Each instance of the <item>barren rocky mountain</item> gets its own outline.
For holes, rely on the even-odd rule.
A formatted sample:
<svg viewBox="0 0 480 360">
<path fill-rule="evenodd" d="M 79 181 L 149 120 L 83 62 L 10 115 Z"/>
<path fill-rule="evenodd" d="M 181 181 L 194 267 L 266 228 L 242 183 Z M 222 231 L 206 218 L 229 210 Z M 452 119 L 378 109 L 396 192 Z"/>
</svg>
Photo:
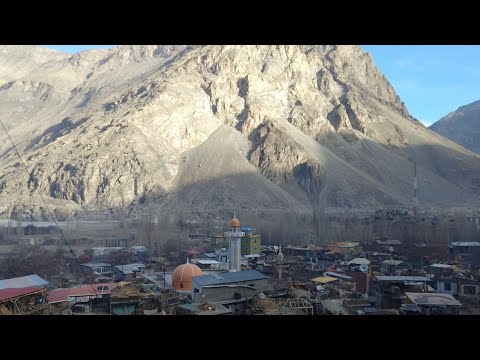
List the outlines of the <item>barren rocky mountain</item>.
<svg viewBox="0 0 480 360">
<path fill-rule="evenodd" d="M 354 208 L 371 209 L 383 206 L 411 206 L 413 162 L 417 163 L 420 203 L 430 206 L 479 206 L 480 157 L 432 132 L 411 116 L 391 85 L 375 66 L 370 55 L 357 46 L 217 46 L 118 46 L 108 50 L 94 50 L 72 55 L 32 46 L 0 46 L 0 115 L 28 167 L 29 175 L 25 172 L 4 132 L 0 132 L 0 216 L 17 215 L 38 218 L 46 211 L 34 188 L 38 186 L 56 212 L 69 214 L 110 209 L 136 209 L 149 205 L 173 211 L 216 211 L 222 209 L 286 209 L 309 212 L 316 208 Z"/>
<path fill-rule="evenodd" d="M 461 107 L 455 111 L 450 113 L 429 127 L 431 130 L 472 151 L 480 154 L 480 101 L 477 101 Z"/>
</svg>

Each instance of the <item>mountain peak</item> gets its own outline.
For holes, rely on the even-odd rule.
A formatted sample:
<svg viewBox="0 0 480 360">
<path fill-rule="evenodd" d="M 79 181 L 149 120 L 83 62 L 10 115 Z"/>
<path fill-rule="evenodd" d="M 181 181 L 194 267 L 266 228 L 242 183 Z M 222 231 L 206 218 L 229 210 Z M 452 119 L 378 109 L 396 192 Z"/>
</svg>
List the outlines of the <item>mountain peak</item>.
<svg viewBox="0 0 480 360">
<path fill-rule="evenodd" d="M 217 45 L 195 46 L 126 45 L 100 51 L 88 51 L 70 55 L 47 51 L 43 61 L 19 56 L 39 49 L 19 48 L 7 51 L 0 47 L 0 104 L 10 133 L 27 162 L 33 181 L 16 166 L 18 160 L 6 141 L 0 141 L 0 214 L 21 213 L 31 217 L 41 216 L 40 206 L 33 192 L 36 183 L 56 207 L 71 213 L 86 209 L 135 209 L 149 204 L 178 211 L 207 211 L 226 208 L 268 208 L 310 211 L 319 207 L 337 209 L 408 205 L 411 200 L 411 166 L 414 158 L 426 185 L 419 190 L 425 204 L 450 204 L 478 201 L 476 178 L 480 170 L 479 158 L 412 121 L 403 103 L 389 82 L 375 66 L 371 56 L 358 46 L 312 45 Z M 21 71 L 15 66 L 22 60 Z"/>
<path fill-rule="evenodd" d="M 430 129 L 472 151 L 480 154 L 480 100 L 468 104 L 460 107 L 456 110 L 448 114 L 430 126 Z"/>
</svg>

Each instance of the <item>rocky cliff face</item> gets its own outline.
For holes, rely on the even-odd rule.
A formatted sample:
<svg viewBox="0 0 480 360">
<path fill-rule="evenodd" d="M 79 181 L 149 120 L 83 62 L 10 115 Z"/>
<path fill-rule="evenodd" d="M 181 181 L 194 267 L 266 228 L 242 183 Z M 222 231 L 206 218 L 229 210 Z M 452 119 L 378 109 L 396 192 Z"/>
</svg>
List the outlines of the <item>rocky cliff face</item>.
<svg viewBox="0 0 480 360">
<path fill-rule="evenodd" d="M 435 134 L 412 118 L 390 84 L 375 66 L 370 55 L 357 46 L 124 46 L 69 55 L 35 47 L 0 46 L 0 114 L 27 165 L 30 176 L 25 173 L 4 133 L 0 133 L 0 213 L 5 216 L 13 212 L 37 217 L 46 211 L 34 189 L 37 185 L 53 207 L 68 212 L 114 208 L 136 209 L 149 204 L 180 211 L 245 208 L 250 209 L 285 208 L 308 212 L 315 208 L 372 208 L 384 205 L 410 205 L 413 161 L 417 162 L 420 201 L 428 205 L 478 204 L 480 158 Z"/>
<path fill-rule="evenodd" d="M 444 137 L 476 153 L 480 154 L 480 101 L 477 101 L 461 107 L 455 111 L 447 115 L 429 127 L 430 129 Z"/>
</svg>

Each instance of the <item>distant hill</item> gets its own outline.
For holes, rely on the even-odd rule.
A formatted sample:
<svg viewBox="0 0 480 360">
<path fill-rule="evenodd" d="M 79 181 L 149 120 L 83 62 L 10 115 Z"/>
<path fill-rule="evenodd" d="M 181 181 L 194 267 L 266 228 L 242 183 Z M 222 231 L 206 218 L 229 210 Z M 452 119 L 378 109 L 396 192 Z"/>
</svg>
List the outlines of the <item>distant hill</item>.
<svg viewBox="0 0 480 360">
<path fill-rule="evenodd" d="M 474 152 L 480 154 L 480 101 L 477 101 L 461 107 L 455 111 L 450 113 L 435 123 L 430 126 L 430 129 L 441 135 Z"/>
</svg>

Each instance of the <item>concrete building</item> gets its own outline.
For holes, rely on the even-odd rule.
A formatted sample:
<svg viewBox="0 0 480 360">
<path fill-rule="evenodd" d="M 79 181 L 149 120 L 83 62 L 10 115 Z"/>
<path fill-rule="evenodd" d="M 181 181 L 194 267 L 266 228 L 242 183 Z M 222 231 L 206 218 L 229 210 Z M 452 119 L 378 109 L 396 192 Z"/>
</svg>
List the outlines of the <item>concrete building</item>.
<svg viewBox="0 0 480 360">
<path fill-rule="evenodd" d="M 347 263 L 345 274 L 353 278 L 356 284 L 356 291 L 363 294 L 368 294 L 369 292 L 372 275 L 370 264 L 370 261 L 364 258 L 354 258 Z"/>
<path fill-rule="evenodd" d="M 455 275 L 447 276 L 436 276 L 433 280 L 433 285 L 436 291 L 440 293 L 450 294 L 454 296 L 469 297 L 476 297 L 480 292 L 480 284 L 477 280 Z"/>
<path fill-rule="evenodd" d="M 211 239 L 211 243 L 215 246 L 215 250 L 216 249 L 228 248 L 228 240 L 223 233 L 219 233 L 221 234 L 214 234 L 210 237 Z"/>
<path fill-rule="evenodd" d="M 101 284 L 83 285 L 71 288 L 60 288 L 52 290 L 48 292 L 48 302 L 50 313 L 55 315 L 57 312 L 57 308 L 61 309 L 65 307 L 61 304 L 72 306 L 76 304 L 83 304 L 88 305 L 93 312 L 99 312 L 108 313 L 109 304 L 111 291 L 123 283 L 99 283 Z"/>
<path fill-rule="evenodd" d="M 250 227 L 245 227 L 240 230 L 246 234 L 241 238 L 241 255 L 245 255 L 260 254 L 261 250 L 261 235 L 254 232 L 254 229 Z"/>
<path fill-rule="evenodd" d="M 382 261 L 380 265 L 380 272 L 384 274 L 385 275 L 395 275 L 397 271 L 401 270 L 402 266 L 404 262 L 400 260 L 396 260 L 388 259 L 383 261 Z"/>
<path fill-rule="evenodd" d="M 213 302 L 219 302 L 237 312 L 246 307 L 246 302 L 258 293 L 269 290 L 271 287 L 268 281 L 269 277 L 255 270 L 246 270 L 239 272 L 226 272 L 218 274 L 217 277 L 210 275 L 199 276 L 193 277 L 193 284 L 192 299 L 194 303 Z"/>
<path fill-rule="evenodd" d="M 377 276 L 376 275 L 372 292 L 376 299 L 376 305 L 378 308 L 399 309 L 405 298 L 405 292 L 410 291 L 425 292 L 429 290 L 427 283 L 433 281 L 429 278 L 424 276 Z"/>
<path fill-rule="evenodd" d="M 261 251 L 261 235 L 255 232 L 254 228 L 248 227 L 241 228 L 241 232 L 244 232 L 245 234 L 241 239 L 241 255 L 246 255 L 259 254 Z M 222 234 L 213 234 L 210 238 L 212 243 L 215 247 L 216 250 L 220 250 L 223 248 L 229 248 L 230 244 L 229 238 L 224 233 Z"/>
<path fill-rule="evenodd" d="M 454 266 L 449 264 L 445 264 L 437 263 L 438 264 L 433 264 L 425 266 L 424 269 L 428 274 L 439 275 L 449 275 L 453 274 L 453 270 Z"/>
<path fill-rule="evenodd" d="M 241 238 L 245 236 L 245 232 L 240 230 L 240 223 L 238 219 L 234 216 L 230 222 L 230 230 L 225 232 L 225 237 L 229 240 L 230 248 L 230 271 L 237 272 L 241 271 Z"/>
<path fill-rule="evenodd" d="M 414 293 L 406 292 L 405 294 L 411 304 L 415 304 L 418 308 L 420 312 L 425 315 L 438 314 L 458 314 L 459 310 L 463 305 L 458 301 L 450 294 L 430 293 Z"/>
<path fill-rule="evenodd" d="M 145 265 L 141 263 L 131 263 L 133 264 L 119 265 L 114 267 L 114 276 L 116 281 L 120 280 L 121 281 L 131 281 L 131 280 L 139 277 L 144 271 Z"/>
<path fill-rule="evenodd" d="M 208 270 L 212 271 L 216 270 L 221 271 L 228 271 L 228 263 L 226 262 L 220 262 L 216 260 L 212 259 L 193 259 L 192 262 L 193 263 L 203 270 Z"/>
<path fill-rule="evenodd" d="M 115 271 L 113 266 L 112 265 L 108 263 L 98 262 L 92 262 L 88 263 L 80 264 L 83 270 L 86 274 L 90 274 L 108 276 L 113 275 L 114 271 Z"/>
<path fill-rule="evenodd" d="M 466 254 L 471 254 L 476 251 L 480 250 L 480 242 L 472 242 L 458 241 L 456 242 L 451 242 L 450 247 L 450 252 L 455 255 Z"/>
</svg>

